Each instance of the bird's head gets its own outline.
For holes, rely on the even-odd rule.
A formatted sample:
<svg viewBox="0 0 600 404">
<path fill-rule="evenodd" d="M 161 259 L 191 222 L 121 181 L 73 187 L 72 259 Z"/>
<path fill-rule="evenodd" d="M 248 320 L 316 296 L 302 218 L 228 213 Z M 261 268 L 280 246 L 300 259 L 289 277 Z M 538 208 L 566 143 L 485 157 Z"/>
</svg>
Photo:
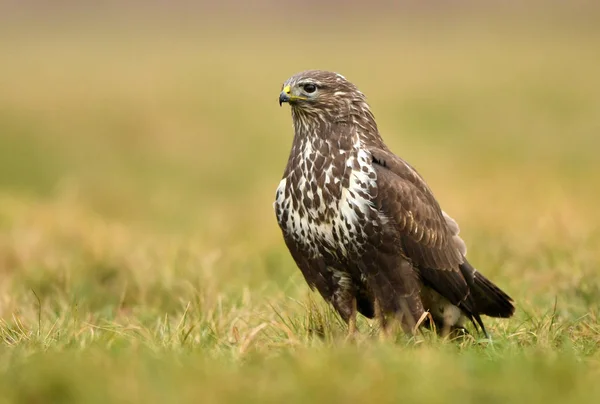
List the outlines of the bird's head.
<svg viewBox="0 0 600 404">
<path fill-rule="evenodd" d="M 342 113 L 352 102 L 364 102 L 364 95 L 351 83 L 345 79 L 342 75 L 332 72 L 320 70 L 309 70 L 294 75 L 284 82 L 279 98 L 279 104 L 288 103 L 291 105 L 293 111 L 319 114 L 328 113 L 328 115 Z"/>
<path fill-rule="evenodd" d="M 288 79 L 283 85 L 278 99 L 281 106 L 284 102 L 290 104 L 296 137 L 338 138 L 344 134 L 357 133 L 364 139 L 370 139 L 370 141 L 379 141 L 379 135 L 376 122 L 363 94 L 356 86 L 337 73 L 320 70 L 310 70 L 296 74 Z"/>
</svg>

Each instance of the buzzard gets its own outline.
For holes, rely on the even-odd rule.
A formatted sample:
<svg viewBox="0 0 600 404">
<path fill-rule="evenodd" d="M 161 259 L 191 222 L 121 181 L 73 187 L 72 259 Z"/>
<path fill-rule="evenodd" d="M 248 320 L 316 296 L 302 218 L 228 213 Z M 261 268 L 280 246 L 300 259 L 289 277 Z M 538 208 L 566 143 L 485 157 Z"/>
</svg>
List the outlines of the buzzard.
<svg viewBox="0 0 600 404">
<path fill-rule="evenodd" d="M 355 333 L 357 311 L 368 318 L 377 318 L 385 333 L 391 318 L 398 319 L 404 331 L 412 334 L 421 323 L 445 333 L 464 330 L 464 323 L 467 318 L 488 337 L 480 315 L 508 318 L 514 313 L 512 299 L 466 261 L 466 245 L 460 237 L 458 224 L 441 209 L 429 187 L 413 167 L 390 151 L 381 137 L 374 117 L 363 93 L 341 75 L 333 72 L 310 69 L 292 76 L 283 85 L 278 102 L 290 104 L 295 134 L 288 162 L 276 192 L 274 208 L 286 245 L 309 286 L 317 289 L 324 299 L 330 302 L 346 323 L 350 334 Z"/>
</svg>

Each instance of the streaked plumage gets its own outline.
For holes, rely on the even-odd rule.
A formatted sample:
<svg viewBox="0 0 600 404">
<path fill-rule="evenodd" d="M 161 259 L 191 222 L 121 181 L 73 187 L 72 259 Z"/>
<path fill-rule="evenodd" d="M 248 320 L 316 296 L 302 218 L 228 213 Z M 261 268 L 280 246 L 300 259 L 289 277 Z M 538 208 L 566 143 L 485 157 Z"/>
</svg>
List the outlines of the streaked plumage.
<svg viewBox="0 0 600 404">
<path fill-rule="evenodd" d="M 278 101 L 290 103 L 295 133 L 289 159 L 276 194 L 274 209 L 287 247 L 311 288 L 316 288 L 326 301 L 330 302 L 352 329 L 357 311 L 370 318 L 377 316 L 384 325 L 386 316 L 398 317 L 405 331 L 411 332 L 425 312 L 429 311 L 438 329 L 446 331 L 462 327 L 464 318 L 468 318 L 485 331 L 480 315 L 509 318 L 515 311 L 511 299 L 466 261 L 466 245 L 459 236 L 459 228 L 455 221 L 442 210 L 425 182 L 412 167 L 389 150 L 381 138 L 374 118 L 363 94 L 341 75 L 327 71 L 311 70 L 294 75 L 285 82 Z"/>
</svg>

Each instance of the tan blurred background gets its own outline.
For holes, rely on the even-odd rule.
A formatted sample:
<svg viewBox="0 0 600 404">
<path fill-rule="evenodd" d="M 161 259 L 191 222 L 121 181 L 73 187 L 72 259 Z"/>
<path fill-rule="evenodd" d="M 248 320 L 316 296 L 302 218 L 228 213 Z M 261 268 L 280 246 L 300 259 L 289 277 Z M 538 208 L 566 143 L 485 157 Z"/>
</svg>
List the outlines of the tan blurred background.
<svg viewBox="0 0 600 404">
<path fill-rule="evenodd" d="M 599 1 L 274 1 L 0 1 L 0 383 L 0 402 L 123 403 L 257 403 L 378 402 L 595 403 L 599 402 L 600 222 L 600 5 Z M 346 76 L 366 94 L 387 144 L 425 177 L 445 211 L 459 221 L 471 262 L 516 300 L 517 312 L 511 320 L 483 319 L 495 343 L 468 338 L 447 343 L 428 333 L 417 338 L 378 343 L 377 327 L 360 317 L 357 341 L 345 341 L 346 327 L 319 297 L 311 294 L 282 241 L 271 204 L 287 159 L 293 135 L 289 108 L 276 103 L 283 80 L 308 68 L 332 69 Z"/>
<path fill-rule="evenodd" d="M 316 67 L 340 72 L 367 94 L 387 144 L 421 171 L 444 206 L 461 224 L 476 261 L 483 262 L 502 284 L 514 273 L 525 273 L 525 282 L 510 286 L 513 295 L 541 285 L 539 280 L 562 275 L 526 270 L 547 267 L 547 262 L 528 263 L 546 247 L 557 252 L 579 246 L 583 255 L 598 238 L 598 190 L 600 182 L 600 8 L 594 1 L 454 2 L 233 1 L 224 2 L 160 1 L 126 2 L 4 1 L 0 8 L 0 220 L 10 238 L 2 247 L 16 257 L 2 264 L 12 270 L 34 264 L 45 265 L 46 255 L 22 257 L 23 233 L 54 240 L 56 234 L 67 235 L 76 248 L 109 251 L 119 232 L 175 236 L 203 250 L 237 255 L 237 264 L 223 270 L 221 284 L 236 278 L 240 288 L 272 281 L 284 284 L 298 276 L 285 250 L 272 211 L 273 194 L 285 164 L 293 135 L 289 110 L 276 104 L 281 82 L 297 71 Z M 523 258 L 507 265 L 507 250 Z M 248 271 L 241 265 L 250 257 L 258 263 Z"/>
</svg>

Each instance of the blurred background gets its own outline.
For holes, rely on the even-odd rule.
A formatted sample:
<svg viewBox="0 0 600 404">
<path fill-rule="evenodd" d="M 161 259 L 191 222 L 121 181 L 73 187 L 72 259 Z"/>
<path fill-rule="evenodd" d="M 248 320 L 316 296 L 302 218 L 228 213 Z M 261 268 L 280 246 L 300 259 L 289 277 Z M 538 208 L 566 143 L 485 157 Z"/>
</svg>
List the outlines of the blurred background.
<svg viewBox="0 0 600 404">
<path fill-rule="evenodd" d="M 451 396 L 462 402 L 598 402 L 600 284 L 600 4 L 596 1 L 319 1 L 315 0 L 201 1 L 0 1 L 0 378 L 1 402 L 258 402 L 372 402 L 409 402 L 446 403 Z M 367 95 L 386 143 L 425 177 L 445 211 L 459 221 L 471 262 L 515 299 L 518 311 L 511 320 L 484 319 L 496 344 L 414 342 L 414 350 L 402 344 L 342 343 L 346 330 L 318 296 L 311 295 L 283 242 L 271 205 L 294 137 L 289 108 L 276 103 L 282 83 L 295 72 L 317 68 L 341 72 Z M 361 317 L 358 325 L 364 338 L 377 332 Z"/>
<path fill-rule="evenodd" d="M 0 287 L 0 316 L 9 317 L 17 311 L 36 320 L 34 289 L 56 313 L 74 303 L 112 318 L 143 309 L 180 310 L 200 292 L 212 303 L 220 296 L 251 300 L 259 307 L 288 295 L 304 295 L 306 288 L 283 244 L 271 205 L 286 162 L 293 134 L 289 109 L 276 104 L 282 81 L 296 72 L 313 68 L 333 70 L 345 75 L 367 95 L 385 140 L 394 151 L 415 166 L 427 180 L 446 211 L 460 222 L 474 263 L 527 307 L 545 308 L 563 293 L 574 298 L 568 302 L 584 313 L 600 292 L 596 270 L 599 214 L 600 159 L 600 7 L 594 1 L 454 1 L 402 2 L 288 1 L 155 1 L 116 2 L 46 1 L 2 1 L 0 11 Z"/>
</svg>

